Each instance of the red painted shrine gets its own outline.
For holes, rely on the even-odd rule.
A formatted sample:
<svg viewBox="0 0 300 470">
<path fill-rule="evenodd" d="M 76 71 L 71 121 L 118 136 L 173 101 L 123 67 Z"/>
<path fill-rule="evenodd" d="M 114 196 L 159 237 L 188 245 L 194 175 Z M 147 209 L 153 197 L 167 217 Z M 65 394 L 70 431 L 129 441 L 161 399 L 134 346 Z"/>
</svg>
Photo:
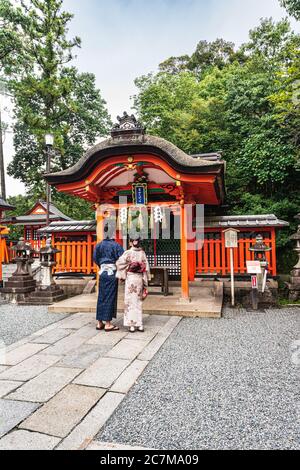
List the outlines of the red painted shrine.
<svg viewBox="0 0 300 470">
<path fill-rule="evenodd" d="M 96 214 L 96 221 L 79 222 L 75 221 L 54 223 L 39 232 L 52 234 L 53 240 L 62 251 L 58 258 L 58 269 L 69 271 L 91 272 L 95 269 L 92 265 L 91 254 L 96 241 L 94 235 L 97 230 L 97 241 L 102 239 L 105 220 L 114 211 L 117 222 L 117 238 L 121 243 L 122 223 L 127 223 L 133 211 L 138 212 L 142 207 L 147 208 L 150 221 L 155 217 L 155 211 L 160 215 L 158 224 L 154 224 L 157 230 L 154 237 L 147 241 L 145 247 L 151 264 L 170 266 L 171 274 L 181 275 L 182 298 L 189 298 L 189 282 L 199 275 L 227 275 L 229 268 L 228 254 L 225 247 L 223 230 L 230 227 L 239 228 L 239 246 L 235 251 L 235 271 L 240 275 L 246 274 L 246 260 L 251 258 L 250 248 L 256 233 L 262 233 L 266 244 L 272 248 L 269 257 L 271 275 L 276 275 L 276 250 L 275 229 L 287 225 L 272 215 L 260 216 L 229 217 L 216 215 L 224 202 L 225 194 L 225 163 L 218 153 L 192 156 L 188 155 L 166 140 L 146 134 L 135 118 L 124 113 L 118 124 L 112 129 L 111 137 L 89 150 L 72 168 L 45 176 L 47 181 L 61 191 L 86 200 L 94 206 Z M 195 217 L 195 205 L 203 205 L 205 209 L 204 230 L 204 244 L 194 244 L 194 249 L 188 249 L 190 240 L 188 226 L 192 225 L 195 231 L 202 230 Z M 81 241 L 70 241 L 68 237 L 74 236 L 76 223 L 82 237 Z M 171 236 L 165 240 L 162 234 L 165 225 L 169 225 Z M 179 238 L 172 236 L 175 224 L 179 227 Z M 187 205 L 193 207 L 192 212 L 187 212 Z M 104 212 L 103 205 L 111 208 Z"/>
</svg>

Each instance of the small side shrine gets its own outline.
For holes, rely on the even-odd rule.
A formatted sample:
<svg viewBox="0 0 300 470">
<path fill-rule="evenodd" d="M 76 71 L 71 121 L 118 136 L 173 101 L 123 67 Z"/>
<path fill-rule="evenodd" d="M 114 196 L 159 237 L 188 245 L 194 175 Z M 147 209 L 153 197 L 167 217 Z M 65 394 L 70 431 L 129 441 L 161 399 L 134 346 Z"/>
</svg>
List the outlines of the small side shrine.
<svg viewBox="0 0 300 470">
<path fill-rule="evenodd" d="M 47 206 L 46 202 L 42 200 L 38 200 L 32 208 L 28 212 L 23 215 L 19 216 L 12 216 L 3 220 L 2 223 L 7 225 L 24 226 L 24 238 L 26 242 L 31 244 L 33 248 L 38 249 L 40 246 L 38 231 L 41 228 L 46 226 L 47 216 Z M 55 205 L 51 203 L 50 206 L 50 212 L 49 219 L 51 222 L 58 221 L 67 221 L 71 219 L 60 211 Z"/>
<path fill-rule="evenodd" d="M 3 222 L 3 217 L 5 212 L 14 210 L 16 208 L 7 203 L 4 199 L 0 198 L 0 220 L 2 224 Z"/>
</svg>

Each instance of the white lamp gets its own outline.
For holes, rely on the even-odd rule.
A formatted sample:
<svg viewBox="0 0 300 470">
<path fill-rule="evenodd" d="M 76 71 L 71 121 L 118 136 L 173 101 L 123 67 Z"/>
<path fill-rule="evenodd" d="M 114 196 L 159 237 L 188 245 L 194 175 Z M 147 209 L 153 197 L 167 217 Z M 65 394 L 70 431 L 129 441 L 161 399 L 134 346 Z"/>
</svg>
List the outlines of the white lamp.
<svg viewBox="0 0 300 470">
<path fill-rule="evenodd" d="M 54 136 L 51 134 L 46 134 L 45 137 L 45 143 L 47 147 L 52 147 L 54 144 Z"/>
</svg>

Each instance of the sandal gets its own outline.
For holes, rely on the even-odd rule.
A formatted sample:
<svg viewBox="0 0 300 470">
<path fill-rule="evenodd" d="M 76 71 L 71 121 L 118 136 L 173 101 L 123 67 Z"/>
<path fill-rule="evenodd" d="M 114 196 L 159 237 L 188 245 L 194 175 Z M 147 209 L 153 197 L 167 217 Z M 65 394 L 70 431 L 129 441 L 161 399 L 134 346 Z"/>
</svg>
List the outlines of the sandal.
<svg viewBox="0 0 300 470">
<path fill-rule="evenodd" d="M 138 327 L 138 332 L 142 332 L 143 333 L 145 331 L 144 328 L 145 327 Z"/>
<path fill-rule="evenodd" d="M 135 327 L 132 326 L 128 328 L 128 331 L 131 333 L 135 333 L 136 329 L 135 331 Z"/>
<path fill-rule="evenodd" d="M 119 331 L 119 327 L 113 325 L 111 328 L 104 328 L 105 333 L 106 332 Z"/>
<path fill-rule="evenodd" d="M 97 325 L 96 329 L 97 331 L 101 331 L 101 330 L 105 329 L 105 325 L 100 326 L 102 327 L 98 327 Z"/>
</svg>

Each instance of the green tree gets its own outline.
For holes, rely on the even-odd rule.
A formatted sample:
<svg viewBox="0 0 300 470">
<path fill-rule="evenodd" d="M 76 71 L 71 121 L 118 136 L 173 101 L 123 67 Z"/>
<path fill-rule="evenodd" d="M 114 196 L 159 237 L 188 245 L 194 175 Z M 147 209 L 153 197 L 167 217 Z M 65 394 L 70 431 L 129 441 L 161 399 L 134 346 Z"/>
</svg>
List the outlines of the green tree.
<svg viewBox="0 0 300 470">
<path fill-rule="evenodd" d="M 281 5 L 286 8 L 289 14 L 293 16 L 297 19 L 299 20 L 300 18 L 300 1 L 298 0 L 280 0 Z"/>
<path fill-rule="evenodd" d="M 215 41 L 211 42 L 204 40 L 199 41 L 194 52 L 191 56 L 185 55 L 177 57 L 171 57 L 159 65 L 159 70 L 164 73 L 176 74 L 185 71 L 191 71 L 201 76 L 203 74 L 209 69 L 216 67 L 220 69 L 224 68 L 228 64 L 238 59 L 240 60 L 244 60 L 244 56 L 240 53 L 236 53 L 234 49 L 235 47 L 234 43 L 226 41 L 222 39 L 216 39 Z"/>
<path fill-rule="evenodd" d="M 9 35 L 12 30 L 17 43 L 11 53 L 3 56 L 2 65 L 6 71 L 15 106 L 15 156 L 9 168 L 9 174 L 23 181 L 28 189 L 39 196 L 43 191 L 44 183 L 42 177 L 45 170 L 44 135 L 50 132 L 55 136 L 54 155 L 52 161 L 53 169 L 57 171 L 66 168 L 75 163 L 87 147 L 93 144 L 97 138 L 105 135 L 111 123 L 100 92 L 96 87 L 94 74 L 79 73 L 76 68 L 69 65 L 73 58 L 75 49 L 81 46 L 80 38 L 68 39 L 68 27 L 72 15 L 62 10 L 63 0 L 22 0 L 18 7 L 8 0 L 0 0 L 0 17 L 5 30 Z M 18 60 L 18 67 L 11 67 L 11 61 L 16 56 Z"/>
<path fill-rule="evenodd" d="M 94 144 L 97 137 L 105 135 L 111 123 L 105 108 L 105 103 L 101 97 L 100 91 L 96 88 L 94 75 L 87 73 L 78 73 L 75 68 L 62 69 L 62 76 L 66 76 L 72 85 L 70 91 L 71 98 L 76 104 L 76 110 L 72 113 L 66 109 L 61 113 L 59 122 L 57 124 L 61 130 L 61 142 L 59 150 L 54 149 L 51 166 L 53 172 L 68 168 L 76 163 L 87 148 Z M 32 133 L 29 126 L 22 119 L 22 107 L 19 115 L 17 107 L 16 115 L 17 119 L 14 126 L 14 139 L 15 155 L 7 170 L 9 174 L 19 179 L 32 191 L 39 195 L 44 187 L 43 174 L 45 170 L 46 159 L 43 148 L 43 139 L 41 143 Z"/>
</svg>

